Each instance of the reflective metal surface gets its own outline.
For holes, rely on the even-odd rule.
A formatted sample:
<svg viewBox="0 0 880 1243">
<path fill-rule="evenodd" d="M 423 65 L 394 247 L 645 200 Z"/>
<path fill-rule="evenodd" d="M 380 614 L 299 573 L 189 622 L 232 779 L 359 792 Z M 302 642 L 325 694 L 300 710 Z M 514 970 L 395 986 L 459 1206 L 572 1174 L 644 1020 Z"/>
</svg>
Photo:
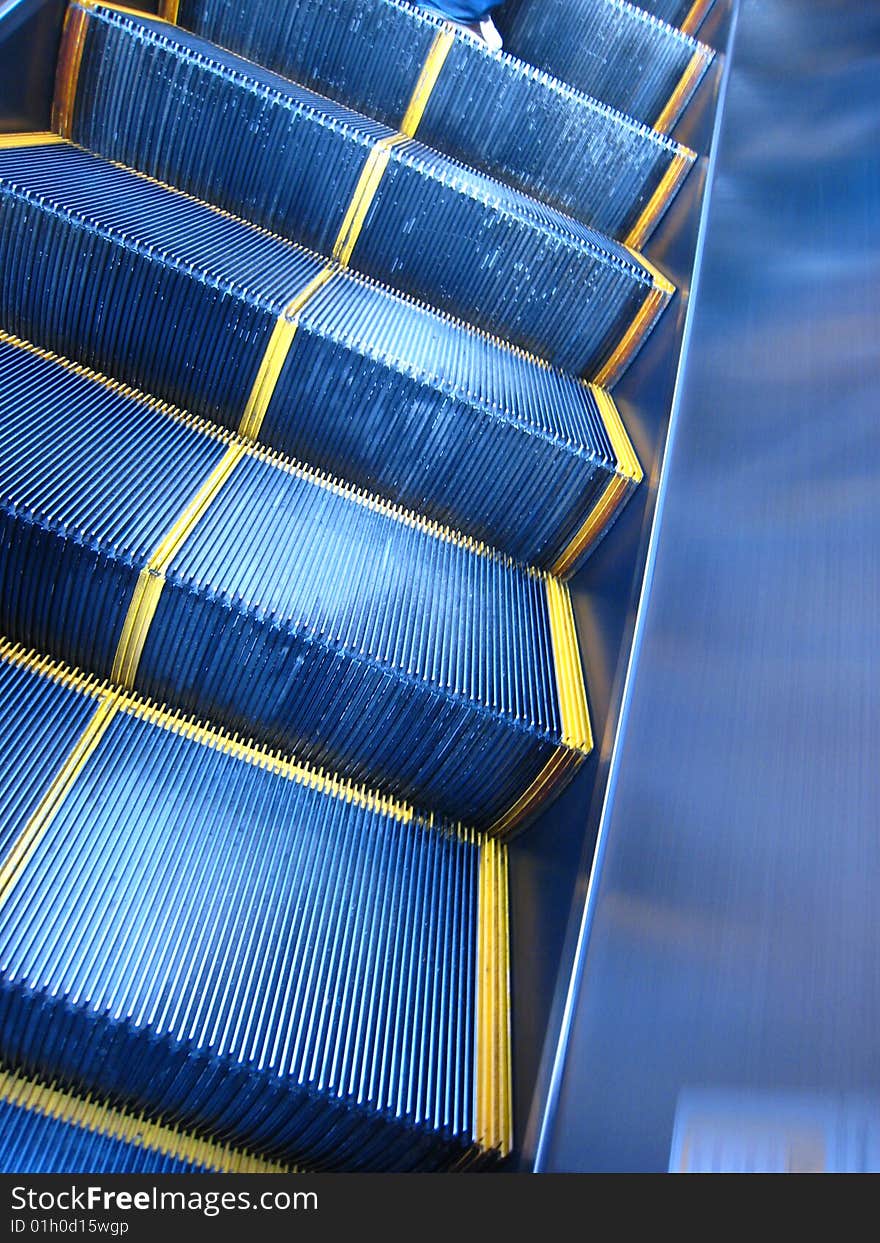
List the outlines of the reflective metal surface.
<svg viewBox="0 0 880 1243">
<path fill-rule="evenodd" d="M 834 0 L 744 0 L 739 15 L 700 276 L 668 454 L 651 556 L 571 998 L 540 1142 L 538 1167 L 545 1170 L 666 1169 L 678 1101 L 708 1090 L 745 1105 L 779 1091 L 827 1102 L 843 1093 L 868 1094 L 880 1086 L 875 1034 L 880 1026 L 880 831 L 880 644 L 880 491 L 876 483 L 880 397 L 880 245 L 876 231 L 880 212 L 880 11 L 872 2 L 842 6 Z"/>
<path fill-rule="evenodd" d="M 520 1168 L 531 1168 L 543 1116 L 609 770 L 653 518 L 687 310 L 723 64 L 718 57 L 676 129 L 675 135 L 702 156 L 646 249 L 649 258 L 668 275 L 680 291 L 614 393 L 646 475 L 644 481 L 606 539 L 572 582 L 572 595 L 583 654 L 596 749 L 571 785 L 510 848 L 515 1133 Z M 699 36 L 720 50 L 727 46 L 732 6 L 730 0 L 717 0 Z"/>
</svg>

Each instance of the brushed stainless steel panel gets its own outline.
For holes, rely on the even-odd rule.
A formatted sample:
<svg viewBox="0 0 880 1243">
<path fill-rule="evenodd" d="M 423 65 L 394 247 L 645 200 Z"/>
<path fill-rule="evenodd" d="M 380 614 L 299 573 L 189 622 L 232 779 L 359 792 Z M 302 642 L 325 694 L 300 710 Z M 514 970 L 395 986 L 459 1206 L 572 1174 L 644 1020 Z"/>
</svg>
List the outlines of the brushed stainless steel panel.
<svg viewBox="0 0 880 1243">
<path fill-rule="evenodd" d="M 701 271 L 657 520 L 650 585 L 643 605 L 601 834 L 602 854 L 588 905 L 572 1007 L 543 1133 L 538 1165 L 546 1170 L 667 1168 L 678 1094 L 711 1088 L 748 1101 L 756 1093 L 797 1090 L 825 1100 L 844 1092 L 866 1094 L 880 1087 L 876 1034 L 880 1026 L 880 487 L 877 480 L 880 443 L 880 9 L 868 0 L 744 0 L 740 9 Z"/>
</svg>

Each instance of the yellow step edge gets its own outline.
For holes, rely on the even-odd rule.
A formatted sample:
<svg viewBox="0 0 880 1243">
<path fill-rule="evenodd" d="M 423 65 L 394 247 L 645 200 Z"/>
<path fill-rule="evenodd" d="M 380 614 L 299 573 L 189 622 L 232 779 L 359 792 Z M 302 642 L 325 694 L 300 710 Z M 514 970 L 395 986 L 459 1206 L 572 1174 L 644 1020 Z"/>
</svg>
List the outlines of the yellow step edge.
<svg viewBox="0 0 880 1243">
<path fill-rule="evenodd" d="M 510 833 L 527 819 L 547 800 L 569 769 L 581 761 L 582 757 L 559 747 L 554 753 L 517 801 L 490 825 L 486 832 L 491 838 L 500 838 Z"/>
<path fill-rule="evenodd" d="M 41 146 L 65 144 L 66 140 L 59 135 L 48 131 L 29 131 L 4 134 L 0 134 L 0 150 L 6 150 Z"/>
<path fill-rule="evenodd" d="M 72 132 L 80 74 L 90 12 L 99 7 L 136 17 L 162 21 L 157 15 L 115 4 L 103 3 L 99 0 L 73 0 L 66 11 L 58 57 L 55 90 L 52 108 L 52 126 L 61 136 L 69 138 Z"/>
<path fill-rule="evenodd" d="M 244 454 L 246 446 L 234 442 L 226 450 L 151 554 L 139 575 L 118 642 L 111 674 L 111 681 L 128 689 L 133 687 L 139 663 L 161 596 L 167 570 L 180 548 L 202 518 Z"/>
<path fill-rule="evenodd" d="M 102 374 L 0 329 L 0 340 L 50 361 L 123 395 L 133 398 L 206 437 L 229 446 L 240 446 L 245 455 L 296 476 L 372 511 L 380 513 L 406 526 L 414 527 L 436 538 L 506 565 L 515 565 L 532 579 L 544 579 L 545 571 L 519 562 L 482 541 L 355 486 L 317 468 L 310 467 L 273 449 L 246 439 L 239 433 L 213 424 L 206 420 L 152 397 L 133 387 L 108 378 Z"/>
<path fill-rule="evenodd" d="M 15 1072 L 0 1069 L 0 1101 L 15 1107 L 72 1125 L 107 1138 L 129 1143 L 174 1159 L 206 1167 L 217 1173 L 297 1173 L 295 1168 L 264 1159 L 244 1149 L 239 1149 L 162 1122 L 148 1120 L 143 1114 L 105 1104 L 90 1094 L 82 1096 Z"/>
<path fill-rule="evenodd" d="M 592 736 L 583 674 L 569 590 L 552 575 L 545 579 L 548 613 L 557 683 L 563 746 L 587 755 L 592 748 Z"/>
<path fill-rule="evenodd" d="M 101 692 L 94 713 L 46 791 L 37 807 L 0 866 L 0 908 L 17 883 L 61 805 L 89 758 L 98 746 L 119 706 L 119 692 L 111 689 Z"/>
<path fill-rule="evenodd" d="M 102 701 L 112 698 L 116 710 L 258 767 L 371 811 L 390 816 L 403 823 L 412 823 L 416 818 L 412 805 L 347 778 L 340 777 L 287 756 L 281 752 L 181 712 L 156 703 L 136 692 L 122 690 L 55 659 L 39 654 L 0 636 L 0 661 L 24 669 Z M 458 826 L 460 837 L 474 845 L 483 839 L 471 829 Z M 420 817 L 427 826 L 433 826 L 433 817 Z"/>
<path fill-rule="evenodd" d="M 629 478 L 615 473 L 608 481 L 596 504 L 579 530 L 557 559 L 551 568 L 552 574 L 559 577 L 566 576 L 580 558 L 596 541 L 603 532 L 633 486 Z"/>
<path fill-rule="evenodd" d="M 332 257 L 343 267 L 347 266 L 390 158 L 391 150 L 396 146 L 408 141 L 406 134 L 394 133 L 376 142 L 369 151 L 350 202 L 344 215 L 342 224 L 332 249 Z"/>
<path fill-rule="evenodd" d="M 67 688 L 76 690 L 95 698 L 110 689 L 109 683 L 90 674 L 86 674 L 52 657 L 37 653 L 20 643 L 11 641 L 4 636 L 0 636 L 0 660 L 19 668 L 25 668 Z"/>
<path fill-rule="evenodd" d="M 669 296 L 675 293 L 675 285 L 654 265 L 640 252 L 635 251 L 631 247 L 627 247 L 633 257 L 650 275 L 656 289 Z"/>
<path fill-rule="evenodd" d="M 685 17 L 679 29 L 684 33 L 693 36 L 701 24 L 713 1 L 714 0 L 695 0 L 691 8 Z"/>
<path fill-rule="evenodd" d="M 674 127 L 691 95 L 696 83 L 712 56 L 711 49 L 703 45 L 699 45 L 693 54 L 679 81 L 666 104 L 653 124 L 653 128 L 661 134 L 668 134 Z"/>
<path fill-rule="evenodd" d="M 209 438 L 224 443 L 235 435 L 227 429 L 221 428 L 205 419 L 185 412 L 167 402 L 152 396 L 132 386 L 109 377 L 85 365 L 76 362 L 64 356 L 19 337 L 0 328 L 0 341 L 23 351 L 57 364 L 74 374 L 82 376 L 99 384 L 117 394 L 137 400 L 149 408 L 165 415 L 199 432 Z"/>
<path fill-rule="evenodd" d="M 642 469 L 613 398 L 607 390 L 592 386 L 592 392 L 600 413 L 618 464 L 618 471 L 634 483 L 640 483 L 643 477 Z"/>
<path fill-rule="evenodd" d="M 696 158 L 696 153 L 690 149 L 682 146 L 676 151 L 671 162 L 642 212 L 623 241 L 629 249 L 639 250 L 650 236 L 654 225 L 674 197 Z"/>
<path fill-rule="evenodd" d="M 593 383 L 599 387 L 610 388 L 621 375 L 665 307 L 670 295 L 664 286 L 651 285 L 636 315 L 616 346 L 599 370 L 593 377 Z"/>
<path fill-rule="evenodd" d="M 142 696 L 130 693 L 121 698 L 120 709 L 125 713 L 192 740 L 200 745 L 219 751 L 280 776 L 368 810 L 392 817 L 402 823 L 412 823 L 415 819 L 413 808 L 404 802 L 320 769 L 310 767 L 252 740 L 246 740 L 219 727 L 201 722 L 180 712 L 156 704 Z"/>
<path fill-rule="evenodd" d="M 445 23 L 435 36 L 419 75 L 410 100 L 400 125 L 400 131 L 410 138 L 415 135 L 446 59 L 455 41 L 455 32 L 452 26 Z"/>
<path fill-rule="evenodd" d="M 606 389 L 587 384 L 595 401 L 607 433 L 616 462 L 615 473 L 611 476 L 597 501 L 577 532 L 560 554 L 549 572 L 556 576 L 564 576 L 606 528 L 611 518 L 631 489 L 643 479 L 643 472 L 612 396 Z"/>
<path fill-rule="evenodd" d="M 252 440 L 258 440 L 264 420 L 299 324 L 296 317 L 311 299 L 339 270 L 335 263 L 323 269 L 296 295 L 292 298 L 276 321 L 261 362 L 239 426 L 240 434 Z"/>
<path fill-rule="evenodd" d="M 161 0 L 159 7 L 159 17 L 164 20 L 172 24 L 176 24 L 178 20 L 180 0 Z"/>
<path fill-rule="evenodd" d="M 483 845 L 480 858 L 477 931 L 476 996 L 475 1098 L 474 1107 L 475 1140 L 480 1149 L 497 1153 L 501 1157 L 508 1156 L 512 1146 L 512 1136 L 508 917 L 507 849 L 491 839 Z"/>
<path fill-rule="evenodd" d="M 375 278 L 334 265 L 337 272 L 345 271 L 346 277 L 374 288 L 381 288 L 408 304 L 430 313 L 446 323 L 466 328 L 472 334 L 544 370 L 553 370 L 552 365 L 545 359 L 486 330 L 466 322 L 416 297 L 397 290 L 390 290 Z M 303 246 L 269 229 L 156 178 L 123 162 L 100 156 L 101 160 L 169 193 L 192 202 L 217 215 L 246 226 L 255 232 L 287 245 L 294 249 L 320 257 Z M 29 135 L 25 132 L 8 135 L 9 147 L 26 146 Z M 90 150 L 68 138 L 56 136 L 56 141 L 83 151 Z"/>
<path fill-rule="evenodd" d="M 57 65 L 55 89 L 52 107 L 52 128 L 63 137 L 69 137 L 73 128 L 73 119 L 80 71 L 89 17 L 87 8 L 76 4 L 70 4 L 65 14 Z"/>
</svg>

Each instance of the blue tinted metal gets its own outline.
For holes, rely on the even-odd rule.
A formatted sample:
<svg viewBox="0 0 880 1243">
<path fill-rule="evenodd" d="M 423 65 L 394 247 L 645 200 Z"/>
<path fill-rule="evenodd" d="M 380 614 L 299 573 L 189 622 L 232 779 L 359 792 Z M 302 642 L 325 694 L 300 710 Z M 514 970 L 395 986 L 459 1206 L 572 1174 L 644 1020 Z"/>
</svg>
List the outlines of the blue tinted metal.
<svg viewBox="0 0 880 1243">
<path fill-rule="evenodd" d="M 98 6 L 89 13 L 71 137 L 110 158 L 123 161 L 328 255 L 333 249 L 369 154 L 376 142 L 392 138 L 392 130 L 215 47 L 190 33 Z M 634 318 L 654 282 L 635 254 L 570 218 L 411 140 L 390 150 L 388 166 L 368 210 L 350 260 L 353 267 L 475 324 L 578 374 L 596 375 Z"/>
<path fill-rule="evenodd" d="M 581 90 L 649 125 L 654 124 L 672 95 L 698 48 L 697 41 L 623 0 L 508 0 L 495 16 L 507 50 L 531 64 L 548 71 Z M 707 55 L 701 74 L 712 58 Z M 698 78 L 690 86 L 690 94 L 697 85 Z"/>
<path fill-rule="evenodd" d="M 479 847 L 454 833 L 372 811 L 125 713 L 117 716 L 54 817 L 1 912 L 0 1054 L 39 1074 L 51 1074 L 230 1139 L 318 1165 L 429 1167 L 469 1154 L 473 1140 L 473 1009 Z"/>
<path fill-rule="evenodd" d="M 534 359 L 377 285 L 340 272 L 297 314 L 298 328 L 260 429 L 261 440 L 355 483 L 368 486 L 531 563 L 550 565 L 562 553 L 593 508 L 617 464 L 592 391 L 573 377 L 538 365 Z M 6 327 L 234 430 L 239 426 L 278 315 L 327 265 L 316 256 L 67 144 L 0 151 L 0 315 Z"/>
<path fill-rule="evenodd" d="M 643 209 L 677 151 L 676 143 L 513 57 L 492 55 L 482 42 L 458 31 L 418 127 L 420 141 L 553 205 L 612 236 L 623 237 Z M 280 5 L 271 0 L 181 0 L 177 19 L 182 26 L 398 129 L 434 39 L 444 26 L 424 10 L 398 0 L 296 0 Z"/>
<path fill-rule="evenodd" d="M 876 437 L 878 132 L 876 98 L 880 26 L 874 5 L 853 6 L 843 23 L 838 5 L 745 2 L 739 21 L 695 315 L 670 461 L 653 573 L 616 761 L 620 778 L 606 815 L 604 860 L 595 885 L 557 1105 L 547 1128 L 545 1168 L 666 1169 L 679 1092 L 712 1088 L 745 1105 L 761 1091 L 798 1090 L 824 1097 L 877 1091 L 875 1038 L 880 1009 L 876 966 L 877 764 L 878 717 L 874 604 L 880 584 L 872 445 Z"/>
</svg>

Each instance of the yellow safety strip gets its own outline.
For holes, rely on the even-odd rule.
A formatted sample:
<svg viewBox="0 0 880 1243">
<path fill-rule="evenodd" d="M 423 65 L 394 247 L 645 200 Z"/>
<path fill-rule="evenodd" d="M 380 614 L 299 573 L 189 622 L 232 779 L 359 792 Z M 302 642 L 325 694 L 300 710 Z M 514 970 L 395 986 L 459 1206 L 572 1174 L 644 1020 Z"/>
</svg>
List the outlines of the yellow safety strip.
<svg viewBox="0 0 880 1243">
<path fill-rule="evenodd" d="M 74 111 L 89 16 L 90 12 L 99 7 L 109 11 L 155 21 L 167 20 L 162 16 L 112 3 L 104 3 L 100 0 L 73 0 L 66 12 L 57 64 L 55 91 L 52 108 L 52 126 L 61 136 L 69 138 L 72 133 Z"/>
<path fill-rule="evenodd" d="M 348 264 L 384 172 L 389 161 L 392 148 L 409 140 L 405 134 L 395 133 L 380 140 L 372 147 L 367 157 L 332 250 L 333 257 L 344 267 Z"/>
<path fill-rule="evenodd" d="M 158 1152 L 174 1159 L 205 1167 L 217 1173 L 295 1173 L 296 1169 L 266 1160 L 250 1153 L 158 1121 L 151 1121 L 144 1114 L 106 1105 L 90 1094 L 82 1096 L 30 1079 L 19 1073 L 0 1070 L 0 1101 L 111 1139 Z"/>
<path fill-rule="evenodd" d="M 553 576 L 547 576 L 545 580 L 548 614 L 557 684 L 563 746 L 586 755 L 592 748 L 593 742 L 583 675 L 569 589 Z"/>
<path fill-rule="evenodd" d="M 594 385 L 600 387 L 610 388 L 621 375 L 665 307 L 674 288 L 664 279 L 662 284 L 652 284 L 633 320 L 608 358 L 593 378 Z"/>
<path fill-rule="evenodd" d="M 616 460 L 616 469 L 583 524 L 552 566 L 551 573 L 557 576 L 564 576 L 605 529 L 613 515 L 631 489 L 643 479 L 643 472 L 612 397 L 606 390 L 589 385 L 603 420 Z"/>
<path fill-rule="evenodd" d="M 544 578 L 545 584 L 562 735 L 561 744 L 516 802 L 492 823 L 486 831 L 492 837 L 499 837 L 508 833 L 525 821 L 546 799 L 570 769 L 580 764 L 593 747 L 593 738 L 569 589 L 550 574 Z"/>
<path fill-rule="evenodd" d="M 634 483 L 640 482 L 643 477 L 642 469 L 613 398 L 605 389 L 590 385 L 621 472 Z"/>
<path fill-rule="evenodd" d="M 139 575 L 118 643 L 111 675 L 112 681 L 126 688 L 132 688 L 148 633 L 156 612 L 165 580 L 164 576 L 173 559 L 230 475 L 245 451 L 245 447 L 239 442 L 231 444 L 150 556 Z"/>
<path fill-rule="evenodd" d="M 320 271 L 290 302 L 276 321 L 260 365 L 239 426 L 240 434 L 256 441 L 259 436 L 265 416 L 298 327 L 298 321 L 296 317 L 306 304 L 329 280 L 338 270 L 334 264 Z"/>
<path fill-rule="evenodd" d="M 625 238 L 625 245 L 637 250 L 646 242 L 652 231 L 654 226 L 674 197 L 696 158 L 696 153 L 686 147 L 680 147 L 645 207 Z"/>
<path fill-rule="evenodd" d="M 14 643 L 0 635 L 0 660 L 13 666 L 23 668 L 68 688 L 96 698 L 110 689 L 108 683 L 46 655 L 39 654 L 19 643 Z"/>
<path fill-rule="evenodd" d="M 57 65 L 55 92 L 52 108 L 52 126 L 61 136 L 69 137 L 72 133 L 75 102 L 89 16 L 87 7 L 82 4 L 75 4 L 68 7 L 65 17 Z"/>
<path fill-rule="evenodd" d="M 478 905 L 477 948 L 474 1139 L 480 1148 L 506 1157 L 512 1146 L 509 949 L 507 849 L 502 845 L 489 839 L 481 849 Z"/>
<path fill-rule="evenodd" d="M 584 756 L 559 748 L 554 754 L 525 791 L 510 808 L 485 830 L 492 837 L 502 837 L 510 833 L 528 819 L 537 808 L 548 799 L 570 768 L 577 765 Z"/>
<path fill-rule="evenodd" d="M 116 690 L 108 684 L 54 659 L 33 652 L 0 636 L 0 661 L 26 669 L 68 687 L 99 698 L 115 691 L 119 711 L 242 761 L 371 811 L 390 816 L 403 823 L 412 823 L 415 819 L 413 808 L 407 803 L 323 770 L 298 762 L 282 753 L 175 710 L 157 704 L 136 692 Z M 480 840 L 473 831 L 458 827 L 472 844 Z"/>
<path fill-rule="evenodd" d="M 415 512 L 344 482 L 329 473 L 307 466 L 275 450 L 240 439 L 239 434 L 229 431 L 131 387 L 8 333 L 0 328 L 0 340 L 53 362 L 123 395 L 143 402 L 145 406 L 169 417 L 200 434 L 224 444 L 240 446 L 244 454 L 341 496 L 349 501 L 408 526 L 417 528 L 436 538 L 463 548 L 472 553 L 508 564 L 514 564 L 512 559 L 483 542 Z M 532 566 L 517 563 L 519 570 L 532 578 L 543 579 L 544 572 Z"/>
<path fill-rule="evenodd" d="M 695 0 L 695 1 L 682 23 L 680 28 L 683 33 L 693 36 L 701 24 L 713 1 L 714 0 Z"/>
<path fill-rule="evenodd" d="M 654 283 L 655 288 L 668 297 L 675 293 L 675 286 L 668 278 L 641 253 L 635 251 L 631 247 L 627 247 L 635 260 L 648 271 Z"/>
<path fill-rule="evenodd" d="M 12 149 L 59 144 L 63 144 L 65 140 L 58 135 L 50 132 L 28 132 L 5 134 L 0 134 L 0 150 Z"/>
<path fill-rule="evenodd" d="M 172 24 L 176 24 L 178 19 L 180 0 L 162 0 L 159 7 L 159 14 L 160 18 Z"/>
<path fill-rule="evenodd" d="M 621 475 L 615 474 L 609 479 L 598 500 L 582 526 L 552 566 L 552 573 L 561 577 L 565 576 L 607 527 L 612 517 L 630 491 L 631 482 Z"/>
<path fill-rule="evenodd" d="M 665 134 L 670 132 L 679 118 L 696 84 L 712 55 L 711 49 L 701 44 L 693 54 L 683 74 L 671 96 L 654 123 L 653 129 Z"/>
<path fill-rule="evenodd" d="M 452 27 L 444 24 L 435 37 L 419 75 L 411 98 L 400 125 L 401 132 L 408 137 L 414 136 L 424 114 L 427 105 L 447 57 L 455 41 L 455 33 Z"/>
<path fill-rule="evenodd" d="M 85 764 L 98 745 L 119 706 L 119 693 L 114 690 L 104 690 L 101 695 L 94 713 L 71 751 L 0 867 L 0 905 L 1 907 L 20 877 L 62 803 Z"/>
<path fill-rule="evenodd" d="M 378 141 L 371 149 L 366 159 L 331 252 L 334 261 L 342 268 L 347 267 L 389 160 L 391 150 L 414 135 L 455 38 L 453 28 L 445 25 L 434 38 L 401 123 L 401 131 Z M 290 303 L 275 324 L 242 418 L 239 431 L 250 439 L 257 439 L 265 416 L 297 329 L 295 317 L 311 297 L 339 268 L 332 266 L 325 270 Z M 176 20 L 180 0 L 168 0 L 161 11 L 168 20 Z"/>
<path fill-rule="evenodd" d="M 0 660 L 28 670 L 98 699 L 112 693 L 117 696 L 117 710 L 268 771 L 379 814 L 390 816 L 402 823 L 415 823 L 416 815 L 411 805 L 363 785 L 297 761 L 283 753 L 176 710 L 157 704 L 136 692 L 118 690 L 55 659 L 41 655 L 0 636 Z M 583 755 L 560 748 L 514 806 L 486 832 L 479 832 L 460 824 L 448 826 L 462 839 L 472 844 L 480 844 L 519 823 L 545 796 L 572 763 L 578 763 Z M 433 817 L 420 816 L 427 829 L 434 826 Z"/>
</svg>

